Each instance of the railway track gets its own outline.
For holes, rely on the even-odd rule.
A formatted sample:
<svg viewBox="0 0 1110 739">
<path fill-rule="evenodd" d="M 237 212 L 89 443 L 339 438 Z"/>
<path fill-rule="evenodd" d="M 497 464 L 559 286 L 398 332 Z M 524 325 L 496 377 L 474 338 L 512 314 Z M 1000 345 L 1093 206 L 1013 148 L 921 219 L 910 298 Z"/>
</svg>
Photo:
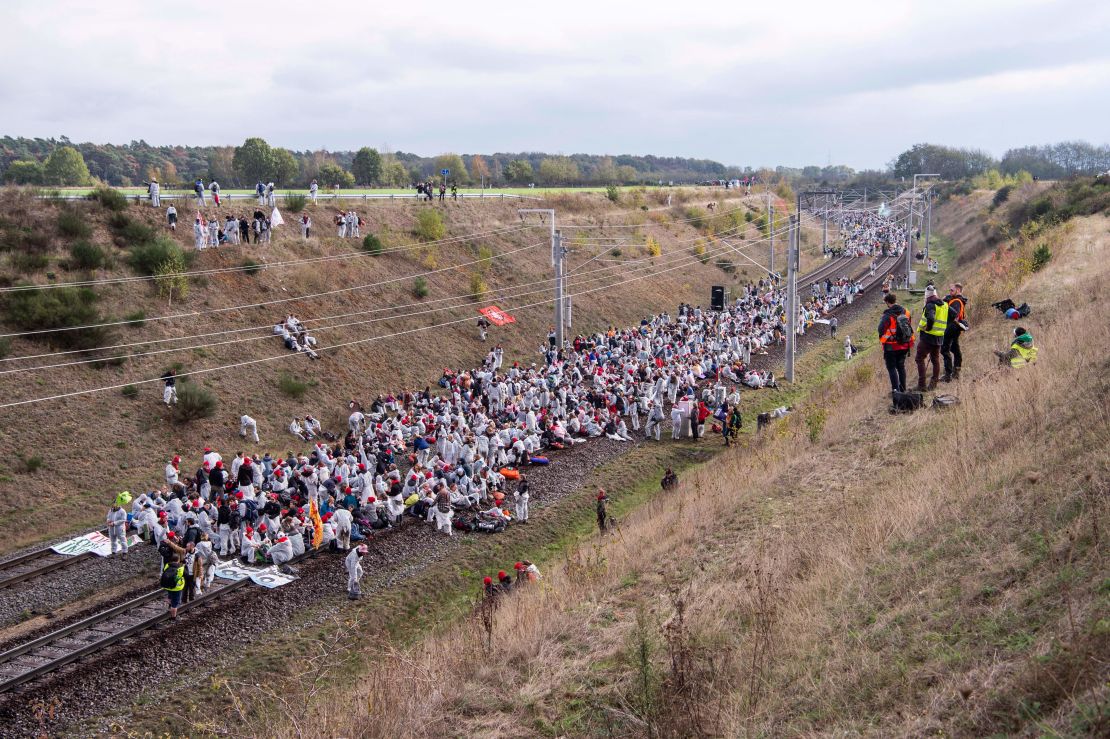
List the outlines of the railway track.
<svg viewBox="0 0 1110 739">
<path fill-rule="evenodd" d="M 7 588 L 89 559 L 93 554 L 87 553 L 76 555 L 66 555 L 58 553 L 47 547 L 0 562 L 0 590 Z"/>
<path fill-rule="evenodd" d="M 0 653 L 0 695 L 105 649 L 140 633 L 157 627 L 170 619 L 163 590 L 157 589 L 126 602 L 109 608 L 38 638 Z M 207 593 L 179 607 L 179 614 L 204 606 L 250 583 L 250 578 L 234 581 L 214 580 Z M 290 565 L 302 561 L 312 554 L 307 553 L 291 560 Z"/>
</svg>

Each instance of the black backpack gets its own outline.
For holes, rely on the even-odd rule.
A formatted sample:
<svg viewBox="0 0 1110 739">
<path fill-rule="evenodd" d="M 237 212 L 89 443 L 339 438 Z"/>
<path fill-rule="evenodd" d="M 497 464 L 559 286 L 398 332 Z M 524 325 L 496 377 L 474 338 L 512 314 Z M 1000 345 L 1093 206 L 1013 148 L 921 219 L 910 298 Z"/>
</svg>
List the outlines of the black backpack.
<svg viewBox="0 0 1110 739">
<path fill-rule="evenodd" d="M 894 342 L 900 344 L 905 344 L 910 342 L 913 338 L 913 328 L 907 315 L 903 312 L 898 315 L 895 319 L 895 323 Z"/>
<path fill-rule="evenodd" d="M 228 525 L 233 530 L 238 529 L 241 523 L 241 517 L 238 511 L 238 507 L 234 506 L 229 510 Z"/>
<path fill-rule="evenodd" d="M 167 542 L 163 541 L 159 546 L 158 551 L 159 555 L 167 562 L 173 557 L 175 553 L 173 549 L 169 546 Z"/>
<path fill-rule="evenodd" d="M 178 568 L 180 565 L 167 564 L 164 568 L 159 581 L 160 587 L 168 590 L 176 587 L 178 578 Z"/>
<path fill-rule="evenodd" d="M 922 393 L 918 392 L 906 392 L 892 391 L 892 413 L 909 413 L 921 408 L 923 405 L 924 397 Z"/>
</svg>

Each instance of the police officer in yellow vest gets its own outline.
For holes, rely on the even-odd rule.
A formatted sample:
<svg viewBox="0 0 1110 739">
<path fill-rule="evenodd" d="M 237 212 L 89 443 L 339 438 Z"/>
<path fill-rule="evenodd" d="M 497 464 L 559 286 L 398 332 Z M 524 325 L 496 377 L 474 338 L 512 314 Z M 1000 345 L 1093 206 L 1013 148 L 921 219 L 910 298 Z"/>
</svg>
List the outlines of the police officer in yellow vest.
<svg viewBox="0 0 1110 739">
<path fill-rule="evenodd" d="M 1014 328 L 1014 336 L 1008 351 L 994 351 L 1000 360 L 1000 364 L 1008 365 L 1012 368 L 1021 368 L 1035 363 L 1038 351 L 1033 342 L 1033 336 L 1023 327 Z"/>
<path fill-rule="evenodd" d="M 176 620 L 178 607 L 180 606 L 185 583 L 185 567 L 179 556 L 175 555 L 171 561 L 164 566 L 160 580 L 160 585 L 167 594 L 170 617 Z"/>
<path fill-rule="evenodd" d="M 931 284 L 926 287 L 925 294 L 926 300 L 919 323 L 919 337 L 915 358 L 918 374 L 918 392 L 935 389 L 940 376 L 941 366 L 941 358 L 940 353 L 949 318 L 949 305 L 937 296 L 936 288 Z M 932 363 L 931 381 L 926 386 L 925 367 L 927 357 Z"/>
</svg>

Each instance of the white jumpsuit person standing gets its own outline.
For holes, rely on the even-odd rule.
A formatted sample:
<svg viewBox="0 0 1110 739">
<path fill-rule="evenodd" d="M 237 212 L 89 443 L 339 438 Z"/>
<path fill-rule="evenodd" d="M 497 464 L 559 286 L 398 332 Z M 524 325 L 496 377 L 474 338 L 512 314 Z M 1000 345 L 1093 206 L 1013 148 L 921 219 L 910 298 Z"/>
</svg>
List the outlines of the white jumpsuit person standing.
<svg viewBox="0 0 1110 739">
<path fill-rule="evenodd" d="M 160 188 L 157 180 L 151 180 L 148 189 L 152 207 L 156 208 L 160 207 Z"/>
<path fill-rule="evenodd" d="M 360 581 L 364 574 L 364 572 L 361 562 L 361 557 L 367 553 L 368 549 L 365 544 L 361 544 L 349 552 L 345 559 L 345 565 L 348 575 L 348 599 L 355 600 L 361 598 Z"/>
<path fill-rule="evenodd" d="M 350 550 L 351 530 L 353 518 L 349 510 L 345 506 L 341 505 L 335 512 L 334 516 L 336 527 L 336 533 L 337 547 L 343 551 Z"/>
<path fill-rule="evenodd" d="M 127 525 L 127 513 L 120 505 L 113 504 L 106 518 L 110 537 L 111 547 L 111 554 L 116 554 L 118 548 L 122 547 L 122 554 L 126 556 L 128 549 L 126 529 Z"/>
<path fill-rule="evenodd" d="M 253 438 L 254 443 L 259 443 L 259 438 L 257 430 L 257 423 L 251 416 L 244 414 L 240 420 L 240 430 L 239 435 L 244 438 Z"/>
<path fill-rule="evenodd" d="M 529 484 L 525 474 L 521 473 L 520 479 L 514 492 L 514 496 L 516 519 L 523 523 L 527 523 L 529 516 L 529 503 L 530 497 L 529 488 Z"/>
<path fill-rule="evenodd" d="M 317 205 L 318 185 L 317 181 L 313 179 L 310 184 L 309 189 L 309 195 L 313 205 Z"/>
<path fill-rule="evenodd" d="M 202 222 L 201 217 L 198 215 L 195 220 L 194 225 L 194 246 L 197 251 L 204 250 L 206 246 L 206 231 L 205 226 Z"/>
</svg>

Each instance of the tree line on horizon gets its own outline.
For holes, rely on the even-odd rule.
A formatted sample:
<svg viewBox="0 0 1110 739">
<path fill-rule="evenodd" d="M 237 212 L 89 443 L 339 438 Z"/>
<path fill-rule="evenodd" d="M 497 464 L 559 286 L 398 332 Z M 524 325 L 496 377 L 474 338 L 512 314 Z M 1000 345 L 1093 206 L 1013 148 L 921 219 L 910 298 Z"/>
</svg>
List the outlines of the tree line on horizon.
<svg viewBox="0 0 1110 739">
<path fill-rule="evenodd" d="M 115 186 L 136 186 L 155 179 L 167 186 L 187 186 L 196 179 L 220 181 L 226 187 L 253 187 L 256 181 L 273 182 L 280 187 L 304 187 L 314 179 L 323 187 L 406 187 L 420 181 L 438 180 L 443 169 L 449 170 L 448 180 L 463 186 L 539 185 L 548 186 L 690 184 L 753 176 L 763 182 L 808 182 L 846 186 L 879 186 L 920 173 L 938 173 L 945 180 L 963 180 L 996 172 L 1009 177 L 1024 173 L 1040 179 L 1057 179 L 1074 175 L 1095 174 L 1110 169 L 1110 146 L 1097 146 L 1078 141 L 1010 149 L 999 160 L 980 150 L 919 143 L 895 157 L 885 170 L 857 171 L 845 165 L 762 168 L 728 166 L 713 160 L 645 155 L 552 155 L 539 152 L 423 156 L 404 152 L 380 152 L 368 146 L 355 151 L 296 151 L 272 146 L 262 138 L 249 138 L 239 146 L 154 146 L 140 140 L 126 145 L 75 143 L 66 138 L 0 137 L 0 179 L 11 184 L 62 186 L 101 182 Z"/>
</svg>

